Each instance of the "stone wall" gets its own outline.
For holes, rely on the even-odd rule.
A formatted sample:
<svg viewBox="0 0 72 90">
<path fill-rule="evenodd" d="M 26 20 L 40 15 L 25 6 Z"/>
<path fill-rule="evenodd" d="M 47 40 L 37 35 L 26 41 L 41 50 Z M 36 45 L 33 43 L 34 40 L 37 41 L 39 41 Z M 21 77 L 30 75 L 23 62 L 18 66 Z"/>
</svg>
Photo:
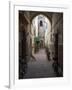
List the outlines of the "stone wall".
<svg viewBox="0 0 72 90">
<path fill-rule="evenodd" d="M 19 13 L 20 17 L 19 15 L 19 37 L 20 45 L 19 43 L 20 46 L 19 51 L 20 49 L 19 55 L 20 53 L 20 57 L 22 53 L 21 52 L 23 51 L 21 47 L 22 47 L 21 43 L 23 37 L 24 41 L 26 38 L 26 42 L 25 40 L 24 43 L 23 47 L 26 48 L 26 51 L 23 52 L 26 53 L 27 58 L 29 59 L 30 54 L 29 56 L 30 52 L 29 54 L 30 50 L 30 17 L 29 12 L 21 11 Z M 23 34 L 24 32 L 24 36 Z"/>
<path fill-rule="evenodd" d="M 58 62 L 60 67 L 63 68 L 63 14 L 61 13 L 54 13 L 52 16 L 52 28 L 49 33 L 49 35 L 50 39 L 49 37 L 50 40 L 48 45 L 50 53 L 50 58 L 53 59 L 56 55 L 55 56 L 56 53 L 54 52 L 57 52 L 58 49 L 58 58 Z M 55 48 L 57 44 L 55 44 L 56 39 L 55 35 L 56 36 L 57 33 L 58 35 L 58 47 L 59 48 L 57 49 Z"/>
</svg>

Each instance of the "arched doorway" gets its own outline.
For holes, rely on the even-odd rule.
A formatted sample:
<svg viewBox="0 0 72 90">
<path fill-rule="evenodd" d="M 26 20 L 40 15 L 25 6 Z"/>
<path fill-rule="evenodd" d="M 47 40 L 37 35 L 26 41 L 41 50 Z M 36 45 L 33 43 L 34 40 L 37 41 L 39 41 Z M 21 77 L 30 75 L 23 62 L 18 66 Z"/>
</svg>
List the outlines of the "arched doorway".
<svg viewBox="0 0 72 90">
<path fill-rule="evenodd" d="M 49 39 L 48 34 L 51 30 L 51 22 L 49 18 L 48 20 L 48 17 L 43 14 L 37 14 L 37 16 L 33 17 L 31 21 L 31 40 L 32 44 L 31 42 L 32 46 L 31 44 L 32 48 L 32 54 L 38 53 L 37 52 L 41 49 L 43 49 L 48 48 L 48 44 L 49 40 L 48 37 Z"/>
</svg>

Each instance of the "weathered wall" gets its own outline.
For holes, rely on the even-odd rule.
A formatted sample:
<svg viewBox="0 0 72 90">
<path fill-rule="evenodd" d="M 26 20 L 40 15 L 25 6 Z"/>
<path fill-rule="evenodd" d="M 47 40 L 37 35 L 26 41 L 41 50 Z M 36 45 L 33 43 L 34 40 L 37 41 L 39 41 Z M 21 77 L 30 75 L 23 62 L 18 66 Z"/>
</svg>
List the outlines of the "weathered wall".
<svg viewBox="0 0 72 90">
<path fill-rule="evenodd" d="M 27 58 L 28 61 L 30 54 L 30 16 L 29 12 L 20 11 L 19 14 L 19 42 L 20 40 L 19 45 L 20 45 L 19 48 L 19 55 L 22 56 L 22 52 L 23 50 L 23 54 L 25 54 Z M 22 50 L 22 39 L 23 37 L 23 47 L 26 48 Z M 24 36 L 23 34 L 24 32 Z"/>
<path fill-rule="evenodd" d="M 49 44 L 48 48 L 49 46 L 50 56 L 52 60 L 55 56 L 55 55 L 56 47 L 55 49 L 56 45 L 55 47 L 56 43 L 55 45 L 56 37 L 55 37 L 57 33 L 58 35 L 58 62 L 61 68 L 63 68 L 63 14 L 61 13 L 54 13 L 52 16 L 52 28 L 50 32 L 49 31 L 49 35 L 50 39 L 49 37 L 50 40 L 48 46 Z"/>
</svg>

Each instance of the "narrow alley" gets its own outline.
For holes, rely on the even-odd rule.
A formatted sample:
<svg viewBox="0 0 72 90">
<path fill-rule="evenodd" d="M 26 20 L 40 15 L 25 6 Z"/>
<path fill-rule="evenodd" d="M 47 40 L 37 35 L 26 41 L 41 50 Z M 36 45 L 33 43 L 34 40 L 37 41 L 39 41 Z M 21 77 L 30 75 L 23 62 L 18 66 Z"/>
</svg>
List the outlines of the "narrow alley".
<svg viewBox="0 0 72 90">
<path fill-rule="evenodd" d="M 53 61 L 48 61 L 46 54 L 45 49 L 40 49 L 39 52 L 38 51 L 35 55 L 34 53 L 35 61 L 34 59 L 28 62 L 28 67 L 27 72 L 24 77 L 25 78 L 40 78 L 43 77 L 41 78 L 46 77 L 55 77 L 56 76 L 52 67 L 52 65 Z"/>
<path fill-rule="evenodd" d="M 62 13 L 54 12 L 49 12 L 33 11 L 24 11 L 20 10 L 19 13 L 19 79 L 36 78 L 42 78 L 59 77 L 63 77 L 63 13 L 61 12 Z"/>
</svg>

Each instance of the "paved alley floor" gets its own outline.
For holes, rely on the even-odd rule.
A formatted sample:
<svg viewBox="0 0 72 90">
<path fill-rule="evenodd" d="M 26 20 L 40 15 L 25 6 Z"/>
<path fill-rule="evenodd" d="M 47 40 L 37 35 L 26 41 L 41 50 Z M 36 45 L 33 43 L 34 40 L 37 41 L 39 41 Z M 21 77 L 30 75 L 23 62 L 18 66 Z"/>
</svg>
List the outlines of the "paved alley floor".
<svg viewBox="0 0 72 90">
<path fill-rule="evenodd" d="M 56 76 L 52 67 L 52 65 L 53 61 L 48 61 L 46 54 L 45 49 L 41 49 L 41 51 L 40 49 L 38 53 L 34 55 L 36 59 L 37 60 L 29 61 L 28 64 L 27 72 L 24 77 L 25 78 L 37 78 L 50 77 L 55 77 Z"/>
</svg>

